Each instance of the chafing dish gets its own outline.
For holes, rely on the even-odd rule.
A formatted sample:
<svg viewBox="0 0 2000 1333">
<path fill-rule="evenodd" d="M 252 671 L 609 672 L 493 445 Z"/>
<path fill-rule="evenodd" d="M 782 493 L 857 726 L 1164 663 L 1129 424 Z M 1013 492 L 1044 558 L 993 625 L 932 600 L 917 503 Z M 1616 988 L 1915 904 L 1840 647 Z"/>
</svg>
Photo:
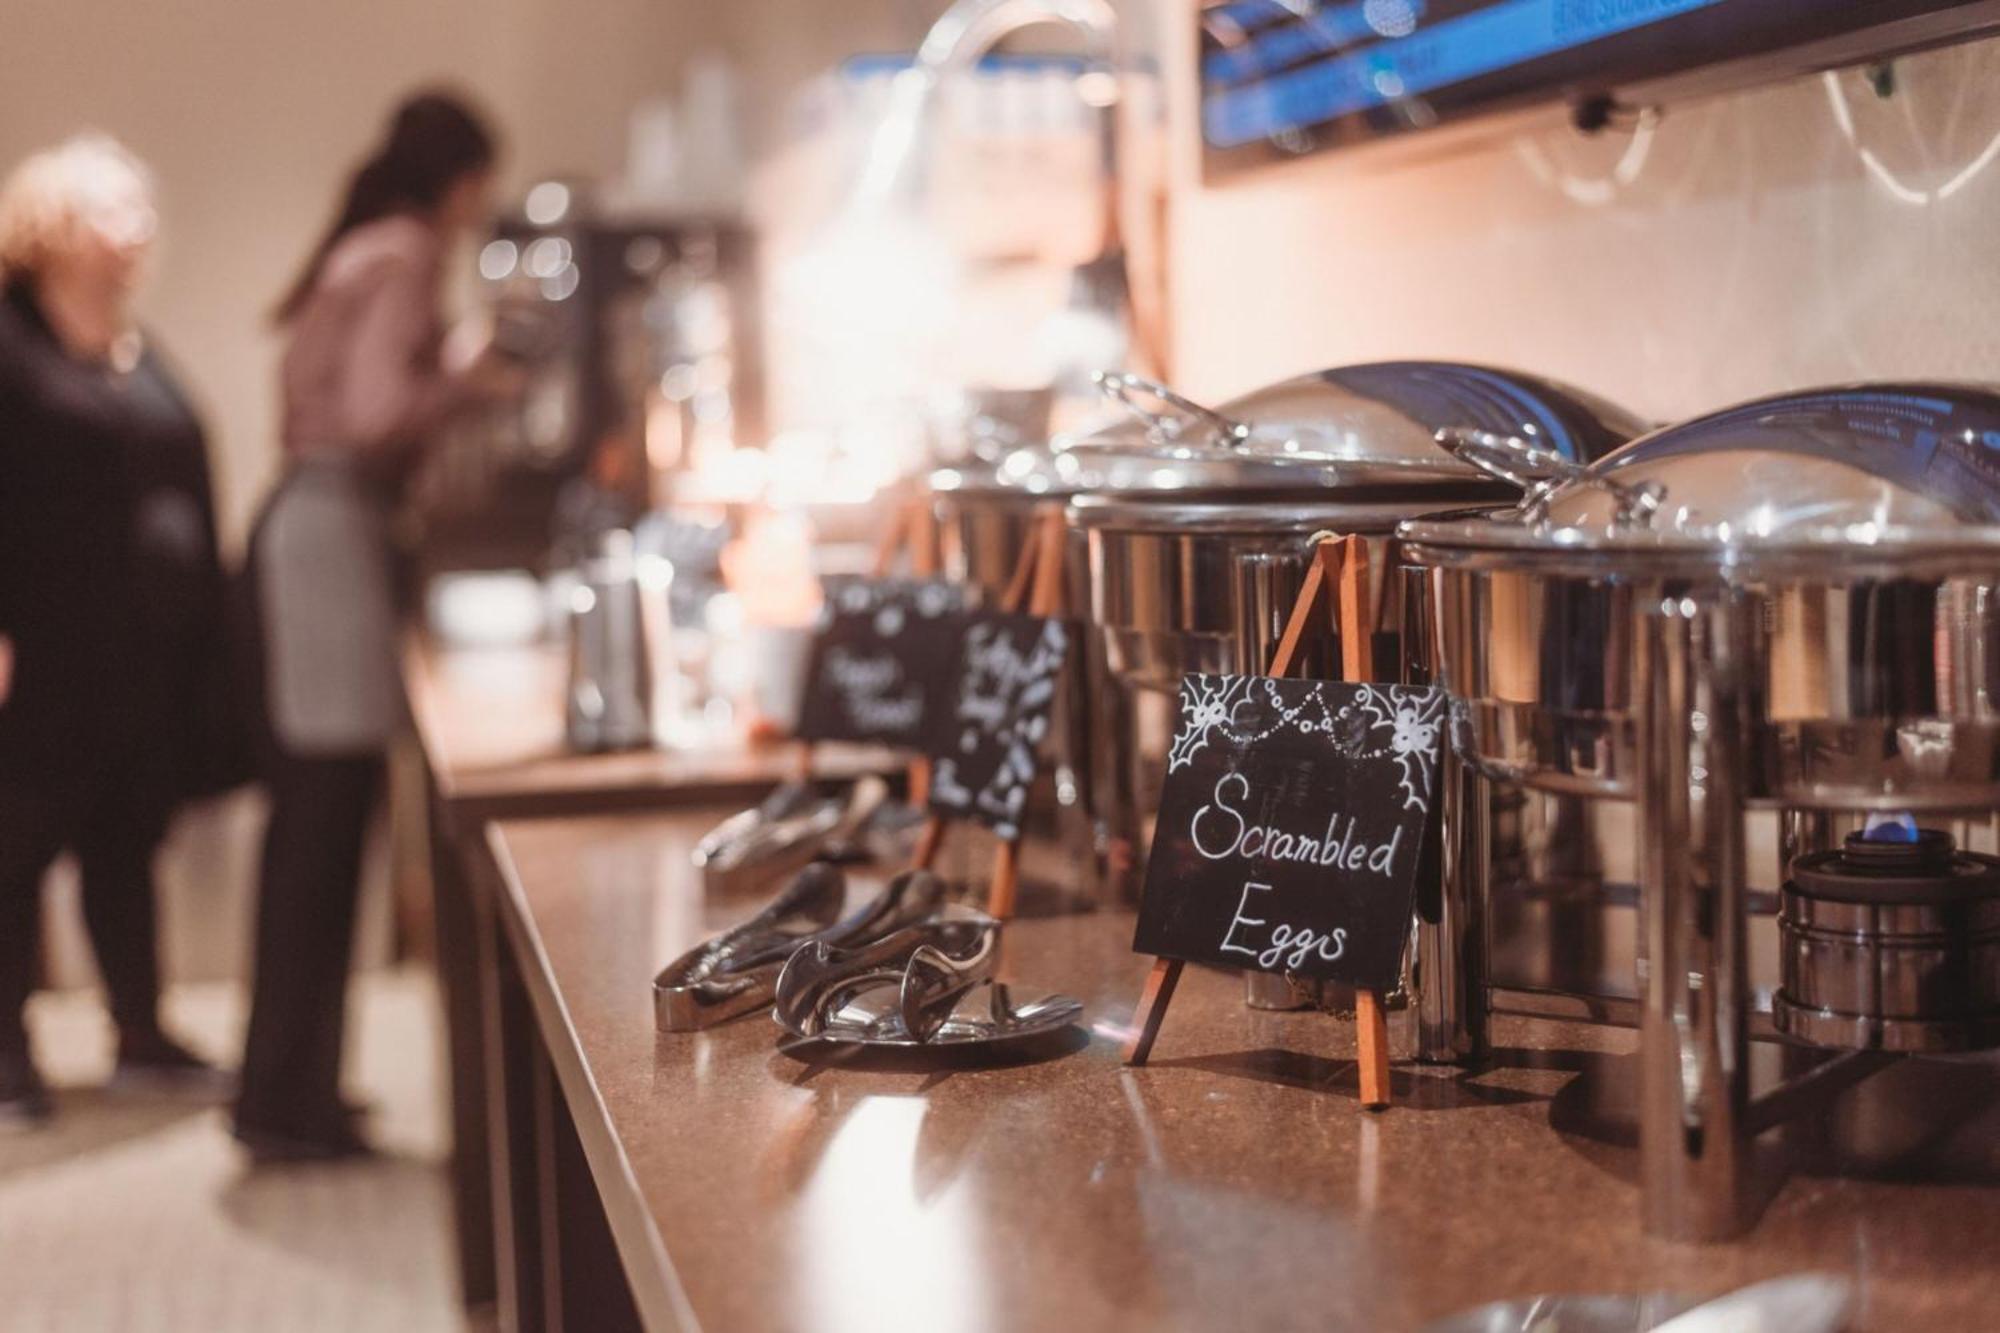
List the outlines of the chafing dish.
<svg viewBox="0 0 2000 1333">
<path fill-rule="evenodd" d="M 1263 672 L 1310 565 L 1312 537 L 1323 530 L 1368 537 L 1378 610 L 1371 655 L 1377 678 L 1425 684 L 1434 670 L 1423 617 L 1415 606 L 1424 589 L 1387 547 L 1396 522 L 1413 514 L 1503 501 L 1513 488 L 1437 446 L 1442 427 L 1509 433 L 1533 440 L 1550 456 L 1580 463 L 1600 456 L 1641 430 L 1635 418 L 1577 390 L 1513 372 L 1441 362 L 1391 362 L 1332 369 L 1279 382 L 1212 408 L 1132 376 L 1104 376 L 1104 387 L 1133 413 L 1133 423 L 1070 446 L 1069 475 L 1118 482 L 1075 497 L 1067 509 L 1074 532 L 1082 537 L 1090 593 L 1095 800 L 1117 866 L 1142 866 L 1183 672 Z M 1439 985 L 1419 992 L 1417 1052 L 1428 1057 L 1463 1054 L 1467 1008 L 1449 990 L 1455 969 L 1433 967 Z M 1304 646 L 1300 672 L 1327 676 L 1340 657 L 1332 627 Z M 1420 955 L 1474 925 L 1441 917 L 1431 902 L 1419 934 Z M 1253 1002 L 1280 1008 L 1315 998 L 1286 991 L 1282 980 L 1257 976 L 1250 981 Z M 1462 873 L 1484 873 L 1489 856 L 1457 860 Z"/>
<path fill-rule="evenodd" d="M 1107 390 L 1131 406 L 1144 430 L 1108 432 L 1072 445 L 1073 474 L 1118 482 L 1075 497 L 1067 511 L 1086 548 L 1090 608 L 1111 680 L 1131 700 L 1139 725 L 1116 734 L 1122 761 L 1112 774 L 1124 837 L 1140 840 L 1157 793 L 1150 792 L 1170 732 L 1173 697 L 1184 672 L 1262 672 L 1309 566 L 1312 535 L 1321 531 L 1370 536 L 1377 578 L 1393 584 L 1399 577 L 1382 546 L 1398 521 L 1415 513 L 1500 501 L 1509 490 L 1437 446 L 1434 436 L 1444 426 L 1507 431 L 1540 441 L 1552 455 L 1578 461 L 1595 458 L 1639 431 L 1632 418 L 1575 390 L 1523 375 L 1449 363 L 1397 362 L 1335 369 L 1288 379 L 1210 409 L 1130 375 L 1105 377 Z M 1384 588 L 1375 651 L 1378 672 L 1392 679 L 1426 681 L 1431 667 L 1398 587 Z M 1308 646 L 1303 674 L 1330 669 L 1339 647 L 1331 635 Z"/>
<path fill-rule="evenodd" d="M 2000 768 L 1990 687 L 1997 658 L 1986 574 L 2000 548 L 2000 456 L 1983 437 L 2000 400 L 1981 390 L 1894 386 L 1788 395 L 1747 405 L 1652 435 L 1593 468 L 1542 474 L 1519 508 L 1498 516 L 1414 523 L 1404 534 L 1436 573 L 1444 672 L 1461 704 L 1458 722 L 1469 753 L 1489 772 L 1549 787 L 1625 798 L 1635 794 L 1637 658 L 1632 615 L 1639 590 L 1701 584 L 1743 589 L 1756 605 L 1746 632 L 1758 705 L 1752 744 L 1751 794 L 1780 804 L 1843 809 L 1959 808 L 1988 805 Z M 1446 441 L 1481 464 L 1532 474 L 1547 461 L 1514 440 L 1457 436 Z"/>
<path fill-rule="evenodd" d="M 1492 515 L 1414 521 L 1401 529 L 1407 553 L 1430 571 L 1442 680 L 1454 696 L 1453 749 L 1489 776 L 1632 803 L 1639 863 L 1644 1221 L 1650 1232 L 1686 1238 L 1720 1238 L 1747 1225 L 1752 1138 L 1781 1102 L 1750 1103 L 1745 1045 L 1753 1003 L 1747 975 L 1747 809 L 1781 808 L 1791 829 L 1833 828 L 1815 812 L 1990 810 L 2000 799 L 2000 616 L 2000 395 L 1975 387 L 1898 383 L 1776 395 L 1652 434 L 1585 468 L 1552 458 L 1516 433 L 1447 432 L 1440 440 L 1468 461 L 1528 487 L 1518 506 Z"/>
</svg>

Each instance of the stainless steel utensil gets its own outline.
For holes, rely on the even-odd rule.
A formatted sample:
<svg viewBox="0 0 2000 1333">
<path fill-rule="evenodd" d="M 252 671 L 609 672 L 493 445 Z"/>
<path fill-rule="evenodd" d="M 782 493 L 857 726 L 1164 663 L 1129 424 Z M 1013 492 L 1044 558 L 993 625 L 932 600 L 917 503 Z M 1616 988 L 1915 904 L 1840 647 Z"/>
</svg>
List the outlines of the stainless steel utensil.
<svg viewBox="0 0 2000 1333">
<path fill-rule="evenodd" d="M 777 899 L 756 917 L 720 935 L 675 960 L 654 979 L 656 1026 L 670 1032 L 697 1030 L 771 1005 L 784 964 L 800 946 L 816 940 L 837 948 L 852 948 L 873 942 L 934 915 L 944 905 L 946 886 L 940 878 L 923 870 L 898 874 L 871 902 L 845 917 L 838 915 L 845 898 L 845 877 L 836 866 L 817 862 L 798 874 Z"/>
<path fill-rule="evenodd" d="M 813 861 L 830 847 L 853 840 L 876 817 L 889 798 L 888 785 L 879 778 L 868 775 L 840 796 L 818 798 L 806 784 L 794 782 L 781 785 L 757 806 L 729 817 L 698 841 L 692 858 L 708 891 L 725 894 L 738 892 L 786 875 Z"/>
<path fill-rule="evenodd" d="M 1495 1302 L 1425 1324 L 1422 1333 L 1840 1333 L 1852 1316 L 1853 1286 L 1846 1278 L 1806 1272 L 1756 1283 L 1704 1302 L 1670 1292 L 1639 1295 L 1545 1295 Z"/>
<path fill-rule="evenodd" d="M 954 954 L 929 942 L 919 946 L 910 956 L 898 987 L 898 1015 L 905 1031 L 918 1042 L 928 1042 L 934 1038 L 950 1018 L 960 1000 L 978 986 L 991 982 L 997 950 L 997 930 L 982 945 L 962 954 Z"/>
<path fill-rule="evenodd" d="M 1839 1333 L 1851 1318 L 1854 1299 L 1853 1285 L 1845 1278 L 1826 1274 L 1806 1273 L 1790 1275 L 1752 1284 L 1709 1301 L 1657 1325 L 1652 1333 Z"/>
<path fill-rule="evenodd" d="M 1009 986 L 998 983 L 969 994 L 928 1040 L 920 1040 L 903 1030 L 893 988 L 885 986 L 854 995 L 814 1036 L 795 1034 L 779 1048 L 788 1053 L 821 1046 L 845 1046 L 858 1049 L 921 1050 L 956 1056 L 996 1055 L 1040 1043 L 1073 1026 L 1084 1010 L 1080 1001 L 1058 994 L 1023 1003 L 1014 1003 Z"/>
<path fill-rule="evenodd" d="M 1000 930 L 998 920 L 963 907 L 947 915 L 902 929 L 891 935 L 848 946 L 818 939 L 802 943 L 789 958 L 776 984 L 773 1015 L 780 1025 L 800 1036 L 819 1037 L 833 1018 L 870 992 L 893 992 L 893 1007 L 883 996 L 882 1022 L 894 1022 L 900 1035 L 920 1043 L 940 1027 L 959 997 L 974 985 L 990 978 Z M 914 981 L 908 974 L 914 961 L 921 958 Z"/>
<path fill-rule="evenodd" d="M 845 875 L 836 867 L 821 863 L 807 866 L 757 916 L 703 943 L 664 968 L 654 980 L 657 1025 L 664 1031 L 687 1031 L 709 1026 L 768 1004 L 778 970 L 797 944 L 837 923 L 845 900 Z"/>
<path fill-rule="evenodd" d="M 1643 1295 L 1580 1294 L 1544 1295 L 1494 1302 L 1436 1320 L 1424 1325 L 1420 1333 L 1651 1333 L 1665 1320 L 1693 1307 L 1692 1298 L 1664 1293 Z"/>
<path fill-rule="evenodd" d="M 1017 1006 L 1007 985 L 992 982 L 1002 929 L 1000 921 L 969 908 L 955 907 L 888 937 L 850 948 L 816 939 L 801 946 L 788 961 L 778 981 L 772 1016 L 791 1037 L 780 1049 L 789 1052 L 819 1044 L 905 1049 L 992 1051 L 1044 1038 L 1072 1024 L 1082 1011 L 1081 1003 L 1058 994 Z"/>
</svg>

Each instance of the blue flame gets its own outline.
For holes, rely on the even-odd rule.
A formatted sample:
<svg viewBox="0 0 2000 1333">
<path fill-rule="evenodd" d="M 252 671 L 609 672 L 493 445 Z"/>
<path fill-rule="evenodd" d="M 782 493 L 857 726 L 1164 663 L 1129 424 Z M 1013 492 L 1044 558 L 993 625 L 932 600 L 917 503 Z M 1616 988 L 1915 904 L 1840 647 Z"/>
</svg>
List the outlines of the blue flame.
<svg viewBox="0 0 2000 1333">
<path fill-rule="evenodd" d="M 1867 841 L 1894 843 L 1916 843 L 1919 839 L 1919 829 L 1914 817 L 1907 812 L 1869 814 L 1861 836 Z"/>
</svg>

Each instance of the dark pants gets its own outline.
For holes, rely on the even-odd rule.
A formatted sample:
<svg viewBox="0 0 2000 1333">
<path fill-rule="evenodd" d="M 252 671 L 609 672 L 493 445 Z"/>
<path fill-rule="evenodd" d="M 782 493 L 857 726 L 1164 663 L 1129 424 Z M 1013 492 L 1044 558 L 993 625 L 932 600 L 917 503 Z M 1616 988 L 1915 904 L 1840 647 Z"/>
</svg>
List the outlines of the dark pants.
<svg viewBox="0 0 2000 1333">
<path fill-rule="evenodd" d="M 369 816 L 383 776 L 383 757 L 374 755 L 314 759 L 281 754 L 271 762 L 267 782 L 272 806 L 263 849 L 251 1010 L 236 1117 L 245 1128 L 309 1139 L 337 1135 L 345 1129 L 339 1089 L 347 993 L 363 847 Z"/>
<path fill-rule="evenodd" d="M 23 1056 L 29 1049 L 22 1011 L 37 981 L 44 875 L 65 848 L 75 851 L 81 872 L 83 916 L 118 1028 L 126 1038 L 155 1034 L 160 986 L 156 936 L 156 906 L 152 859 L 161 835 L 160 821 L 144 816 L 114 781 L 38 788 L 19 781 L 0 782 L 0 1055 Z"/>
</svg>

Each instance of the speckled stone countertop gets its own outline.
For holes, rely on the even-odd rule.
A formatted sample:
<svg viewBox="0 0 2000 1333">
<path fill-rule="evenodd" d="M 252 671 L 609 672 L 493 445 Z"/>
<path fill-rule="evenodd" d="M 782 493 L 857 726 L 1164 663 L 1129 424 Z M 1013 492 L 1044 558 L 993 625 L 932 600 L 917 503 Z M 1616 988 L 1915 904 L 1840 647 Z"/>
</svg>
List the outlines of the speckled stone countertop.
<svg viewBox="0 0 2000 1333">
<path fill-rule="evenodd" d="M 1129 952 L 1132 918 L 1123 912 L 1019 921 L 1009 931 L 1010 964 L 1022 992 L 1060 989 L 1085 1001 L 1088 1030 L 1063 1056 L 997 1068 L 940 1070 L 905 1064 L 807 1063 L 775 1051 L 777 1029 L 761 1015 L 693 1035 L 656 1034 L 649 992 L 654 971 L 706 934 L 756 910 L 756 901 L 705 901 L 687 851 L 724 810 L 503 822 L 490 831 L 506 921 L 629 1272 L 707 1329 L 1406 1329 L 1478 1302 L 1542 1292 L 1679 1290 L 1703 1295 L 1802 1267 L 1848 1272 L 1861 1284 L 1861 1329 L 1989 1330 L 2000 1326 L 2000 1132 L 1989 1066 L 1914 1072 L 1902 1094 L 1956 1107 L 1928 1146 L 1950 1178 L 1922 1183 L 1794 1174 L 1746 1240 L 1709 1248 L 1650 1241 L 1639 1235 L 1628 1031 L 1498 1019 L 1494 1063 L 1481 1073 L 1398 1065 L 1393 1109 L 1370 1114 L 1356 1103 L 1349 1028 L 1326 1016 L 1247 1011 L 1238 977 L 1189 968 L 1148 1069 L 1123 1069 L 1117 1049 L 1148 963 Z"/>
</svg>

